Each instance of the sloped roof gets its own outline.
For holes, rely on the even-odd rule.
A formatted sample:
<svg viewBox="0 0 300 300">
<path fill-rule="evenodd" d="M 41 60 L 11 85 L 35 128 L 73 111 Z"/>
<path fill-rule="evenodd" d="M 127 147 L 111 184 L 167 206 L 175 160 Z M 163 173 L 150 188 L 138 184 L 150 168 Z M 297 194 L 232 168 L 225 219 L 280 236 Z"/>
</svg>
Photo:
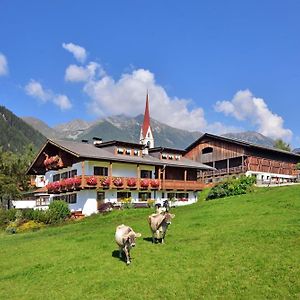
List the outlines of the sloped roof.
<svg viewBox="0 0 300 300">
<path fill-rule="evenodd" d="M 227 142 L 237 144 L 244 147 L 253 148 L 270 151 L 272 152 L 276 152 L 296 157 L 300 159 L 300 155 L 292 152 L 279 149 L 275 148 L 267 147 L 260 145 L 248 142 L 243 140 L 221 136 L 215 135 L 209 133 L 205 133 L 201 136 L 184 150 L 189 151 L 206 138 L 210 138 Z"/>
<path fill-rule="evenodd" d="M 115 154 L 104 147 L 97 147 L 93 144 L 62 140 L 47 140 L 46 144 L 44 145 L 27 171 L 28 174 L 31 174 L 32 169 L 35 163 L 41 155 L 43 155 L 44 150 L 49 144 L 61 149 L 80 159 L 85 159 L 100 160 L 140 164 L 162 166 L 166 166 L 183 167 L 201 169 L 213 169 L 212 167 L 205 165 L 201 163 L 184 158 L 182 158 L 179 160 L 161 160 L 151 155 L 135 156 L 119 154 Z M 108 145 L 115 145 L 115 143 L 108 143 Z"/>
</svg>

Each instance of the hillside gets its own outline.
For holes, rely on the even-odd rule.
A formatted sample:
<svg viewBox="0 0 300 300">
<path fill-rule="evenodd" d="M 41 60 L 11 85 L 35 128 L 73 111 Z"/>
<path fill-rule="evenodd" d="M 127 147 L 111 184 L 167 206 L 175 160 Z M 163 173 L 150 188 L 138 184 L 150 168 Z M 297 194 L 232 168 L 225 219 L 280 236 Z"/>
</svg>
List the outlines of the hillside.
<svg viewBox="0 0 300 300">
<path fill-rule="evenodd" d="M 226 137 L 240 140 L 267 147 L 274 147 L 274 140 L 261 134 L 257 132 L 250 131 L 246 131 L 246 132 L 233 133 L 229 133 L 222 135 Z"/>
<path fill-rule="evenodd" d="M 122 140 L 132 142 L 138 142 L 139 138 L 141 125 L 143 121 L 143 114 L 133 118 L 122 115 L 118 115 L 109 117 L 93 122 L 88 122 L 78 119 L 58 125 L 53 128 L 51 128 L 39 119 L 28 117 L 24 117 L 23 120 L 49 138 L 64 139 L 73 139 L 79 141 L 83 139 L 91 139 L 95 136 L 100 137 L 105 141 L 112 140 Z M 157 121 L 155 119 L 151 119 L 152 128 L 155 139 L 155 145 L 183 149 L 197 139 L 202 134 L 199 132 L 190 132 L 172 127 Z"/>
<path fill-rule="evenodd" d="M 16 152 L 23 151 L 24 147 L 29 144 L 33 144 L 36 149 L 37 149 L 44 143 L 46 139 L 40 132 L 36 130 L 3 106 L 0 106 L 0 145 L 5 151 L 9 151 Z"/>
<path fill-rule="evenodd" d="M 96 215 L 62 227 L 51 227 L 38 232 L 13 235 L 0 235 L 1 299 L 165 299 L 298 299 L 300 291 L 299 239 L 300 231 L 300 186 L 259 189 L 251 194 L 198 203 L 192 206 L 171 209 L 176 216 L 168 230 L 165 245 L 151 244 L 147 218 L 153 209 L 137 209 L 118 211 L 102 216 Z M 142 234 L 132 252 L 132 264 L 128 266 L 118 258 L 117 246 L 114 241 L 114 234 L 116 226 L 123 223 L 129 225 Z"/>
</svg>

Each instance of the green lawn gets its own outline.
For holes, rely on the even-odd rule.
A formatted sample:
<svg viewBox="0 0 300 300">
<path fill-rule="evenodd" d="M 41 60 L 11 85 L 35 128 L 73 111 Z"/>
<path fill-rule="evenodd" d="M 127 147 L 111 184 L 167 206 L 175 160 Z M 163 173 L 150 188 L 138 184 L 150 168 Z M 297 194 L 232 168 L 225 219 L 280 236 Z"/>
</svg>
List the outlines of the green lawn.
<svg viewBox="0 0 300 300">
<path fill-rule="evenodd" d="M 165 245 L 151 244 L 147 217 L 153 210 L 143 209 L 117 211 L 105 216 L 94 216 L 67 226 L 47 228 L 39 232 L 13 235 L 0 234 L 0 299 L 199 299 L 203 298 L 242 299 L 300 299 L 300 186 L 259 189 L 252 194 L 199 203 L 186 207 L 172 209 L 176 216 L 167 234 Z M 118 259 L 114 239 L 115 226 L 123 223 L 132 226 L 134 230 L 142 233 L 142 237 L 138 239 L 136 248 L 132 252 L 132 264 L 128 266 Z"/>
</svg>

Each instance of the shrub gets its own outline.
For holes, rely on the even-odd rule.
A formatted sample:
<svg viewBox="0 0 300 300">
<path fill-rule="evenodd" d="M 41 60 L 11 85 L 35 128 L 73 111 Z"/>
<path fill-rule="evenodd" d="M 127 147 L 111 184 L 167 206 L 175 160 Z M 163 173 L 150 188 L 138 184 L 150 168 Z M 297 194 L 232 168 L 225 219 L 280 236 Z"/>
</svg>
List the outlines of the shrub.
<svg viewBox="0 0 300 300">
<path fill-rule="evenodd" d="M 4 227 L 5 228 L 10 221 L 14 221 L 16 217 L 16 214 L 17 210 L 15 209 L 3 210 L 5 209 L 0 209 L 0 227 Z"/>
<path fill-rule="evenodd" d="M 10 222 L 9 222 L 8 226 L 7 226 L 5 231 L 9 234 L 13 234 L 17 233 L 17 228 L 18 226 L 17 221 L 12 221 Z"/>
<path fill-rule="evenodd" d="M 17 228 L 17 232 L 34 231 L 36 231 L 44 227 L 45 225 L 43 223 L 37 222 L 33 220 L 31 220 L 29 221 L 24 223 Z"/>
<path fill-rule="evenodd" d="M 205 199 L 209 200 L 228 196 L 244 194 L 250 192 L 253 186 L 256 181 L 255 177 L 247 176 L 244 175 L 239 178 L 229 178 L 213 187 L 208 194 L 207 198 Z"/>
<path fill-rule="evenodd" d="M 49 208 L 44 214 L 45 218 L 44 222 L 50 224 L 57 223 L 64 220 L 70 216 L 70 211 L 68 205 L 65 201 L 60 200 L 56 200 L 56 201 L 51 202 L 49 206 Z"/>
</svg>

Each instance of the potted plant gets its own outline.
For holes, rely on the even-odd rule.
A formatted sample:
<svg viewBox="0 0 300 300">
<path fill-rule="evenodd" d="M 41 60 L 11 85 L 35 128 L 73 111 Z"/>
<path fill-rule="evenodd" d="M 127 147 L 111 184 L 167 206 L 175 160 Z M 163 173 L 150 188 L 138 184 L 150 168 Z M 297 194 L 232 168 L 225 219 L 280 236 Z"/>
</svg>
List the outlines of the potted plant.
<svg viewBox="0 0 300 300">
<path fill-rule="evenodd" d="M 151 187 L 154 188 L 158 188 L 160 183 L 158 179 L 152 179 L 150 185 L 151 183 Z"/>
<path fill-rule="evenodd" d="M 94 186 L 97 185 L 97 178 L 95 176 L 92 176 L 88 177 L 86 181 L 88 185 Z"/>
<path fill-rule="evenodd" d="M 150 183 L 148 179 L 141 179 L 140 184 L 142 188 L 148 188 L 149 184 Z"/>
<path fill-rule="evenodd" d="M 122 178 L 118 177 L 116 178 L 114 178 L 113 183 L 116 187 L 120 187 L 123 186 L 123 182 Z"/>
<path fill-rule="evenodd" d="M 105 188 L 109 187 L 110 183 L 110 178 L 108 177 L 104 177 L 101 181 L 101 185 Z"/>
<path fill-rule="evenodd" d="M 127 181 L 127 186 L 131 187 L 135 187 L 136 185 L 136 179 L 134 178 L 128 178 Z"/>
</svg>

